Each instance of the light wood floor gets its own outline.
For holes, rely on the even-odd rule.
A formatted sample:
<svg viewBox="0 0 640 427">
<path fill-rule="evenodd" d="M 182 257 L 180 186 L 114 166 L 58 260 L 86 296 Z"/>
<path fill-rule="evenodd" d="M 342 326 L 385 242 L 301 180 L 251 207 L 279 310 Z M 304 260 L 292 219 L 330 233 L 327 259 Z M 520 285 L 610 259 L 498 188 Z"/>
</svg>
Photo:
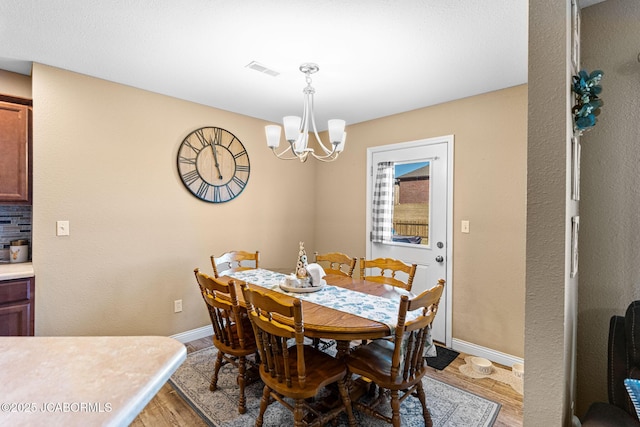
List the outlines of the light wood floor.
<svg viewBox="0 0 640 427">
<path fill-rule="evenodd" d="M 432 370 L 426 375 L 502 404 L 495 426 L 500 427 L 513 427 L 522 426 L 522 396 L 513 390 L 510 386 L 490 378 L 474 379 L 465 376 L 459 371 L 459 367 L 465 363 L 463 358 L 469 355 L 462 354 L 443 371 Z M 207 426 L 202 420 L 191 408 L 173 389 L 169 384 L 165 384 L 162 388 L 133 422 L 131 427 L 200 426 Z M 195 351 L 212 345 L 210 337 L 186 343 L 187 353 Z"/>
</svg>

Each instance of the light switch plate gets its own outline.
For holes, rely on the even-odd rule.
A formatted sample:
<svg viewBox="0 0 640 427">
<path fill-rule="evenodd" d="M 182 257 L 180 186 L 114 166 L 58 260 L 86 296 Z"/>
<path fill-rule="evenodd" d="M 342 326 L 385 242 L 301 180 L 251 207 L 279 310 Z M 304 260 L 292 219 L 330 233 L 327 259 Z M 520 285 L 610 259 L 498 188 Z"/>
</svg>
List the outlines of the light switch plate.
<svg viewBox="0 0 640 427">
<path fill-rule="evenodd" d="M 69 221 L 57 221 L 56 224 L 56 235 L 59 236 L 68 236 L 69 234 Z"/>
<path fill-rule="evenodd" d="M 464 233 L 468 233 L 470 232 L 470 228 L 469 221 L 467 220 L 462 220 L 461 223 L 461 232 Z"/>
</svg>

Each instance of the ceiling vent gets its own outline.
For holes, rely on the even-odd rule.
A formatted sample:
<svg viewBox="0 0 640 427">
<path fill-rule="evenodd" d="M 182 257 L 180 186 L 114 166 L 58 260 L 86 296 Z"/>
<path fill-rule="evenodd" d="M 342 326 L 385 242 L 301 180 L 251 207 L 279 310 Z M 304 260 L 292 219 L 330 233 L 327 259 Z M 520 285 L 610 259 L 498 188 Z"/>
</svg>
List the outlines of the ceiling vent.
<svg viewBox="0 0 640 427">
<path fill-rule="evenodd" d="M 251 61 L 246 67 L 274 77 L 278 76 L 280 73 L 265 66 L 255 61 Z"/>
</svg>

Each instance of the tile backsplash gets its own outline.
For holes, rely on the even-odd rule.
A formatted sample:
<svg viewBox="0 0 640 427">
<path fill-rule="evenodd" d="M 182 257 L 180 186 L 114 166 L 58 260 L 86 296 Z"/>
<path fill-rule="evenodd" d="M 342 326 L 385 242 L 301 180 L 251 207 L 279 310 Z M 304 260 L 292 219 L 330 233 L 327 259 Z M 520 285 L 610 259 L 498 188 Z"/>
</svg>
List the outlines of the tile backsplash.
<svg viewBox="0 0 640 427">
<path fill-rule="evenodd" d="M 32 206 L 14 205 L 0 205 L 0 261 L 9 261 L 9 253 L 10 241 L 18 239 L 28 239 L 30 250 L 31 253 L 32 231 Z"/>
</svg>

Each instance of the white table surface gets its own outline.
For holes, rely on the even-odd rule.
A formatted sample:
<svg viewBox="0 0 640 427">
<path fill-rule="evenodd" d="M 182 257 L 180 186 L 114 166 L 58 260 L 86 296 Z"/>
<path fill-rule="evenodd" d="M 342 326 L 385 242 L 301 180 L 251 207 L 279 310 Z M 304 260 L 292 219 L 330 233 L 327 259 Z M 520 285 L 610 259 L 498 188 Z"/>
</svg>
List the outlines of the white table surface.
<svg viewBox="0 0 640 427">
<path fill-rule="evenodd" d="M 0 337 L 0 425 L 17 426 L 126 426 L 131 423 L 186 358 L 186 347 L 173 338 L 153 336 L 124 336 L 120 337 Z"/>
</svg>

